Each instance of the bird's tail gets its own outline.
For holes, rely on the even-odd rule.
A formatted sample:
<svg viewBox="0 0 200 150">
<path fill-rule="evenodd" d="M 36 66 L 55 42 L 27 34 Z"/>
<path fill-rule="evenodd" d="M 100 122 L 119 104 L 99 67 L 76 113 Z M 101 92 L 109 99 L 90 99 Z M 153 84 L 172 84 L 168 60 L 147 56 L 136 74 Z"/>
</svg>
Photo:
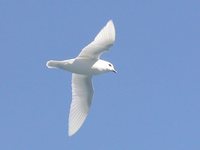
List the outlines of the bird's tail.
<svg viewBox="0 0 200 150">
<path fill-rule="evenodd" d="M 61 61 L 60 61 L 51 60 L 47 62 L 46 65 L 48 68 L 59 68 L 61 64 Z"/>
</svg>

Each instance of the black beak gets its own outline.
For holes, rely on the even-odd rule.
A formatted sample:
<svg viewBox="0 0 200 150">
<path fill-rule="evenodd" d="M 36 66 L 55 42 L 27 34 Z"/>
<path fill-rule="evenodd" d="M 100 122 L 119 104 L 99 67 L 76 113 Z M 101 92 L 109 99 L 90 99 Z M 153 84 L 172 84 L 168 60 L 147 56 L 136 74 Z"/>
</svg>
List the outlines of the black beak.
<svg viewBox="0 0 200 150">
<path fill-rule="evenodd" d="M 117 73 L 117 71 L 115 70 L 112 71 L 115 73 Z"/>
</svg>

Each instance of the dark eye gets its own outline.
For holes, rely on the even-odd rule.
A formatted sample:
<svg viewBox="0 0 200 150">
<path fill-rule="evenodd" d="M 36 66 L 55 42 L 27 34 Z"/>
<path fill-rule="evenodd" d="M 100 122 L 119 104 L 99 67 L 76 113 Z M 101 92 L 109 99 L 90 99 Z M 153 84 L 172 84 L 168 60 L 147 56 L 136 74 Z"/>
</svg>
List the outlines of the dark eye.
<svg viewBox="0 0 200 150">
<path fill-rule="evenodd" d="M 107 64 L 111 67 L 113 65 L 109 64 Z"/>
</svg>

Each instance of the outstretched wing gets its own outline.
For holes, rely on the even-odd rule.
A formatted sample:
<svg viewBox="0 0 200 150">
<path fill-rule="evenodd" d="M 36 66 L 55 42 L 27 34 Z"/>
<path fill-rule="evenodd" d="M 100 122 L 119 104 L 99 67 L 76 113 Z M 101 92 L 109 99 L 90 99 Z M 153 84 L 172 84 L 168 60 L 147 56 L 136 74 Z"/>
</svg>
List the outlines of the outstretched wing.
<svg viewBox="0 0 200 150">
<path fill-rule="evenodd" d="M 99 59 L 99 58 L 103 52 L 108 50 L 113 44 L 115 40 L 115 28 L 113 23 L 111 19 L 101 30 L 92 42 L 84 48 L 82 50 L 78 57 L 83 57 L 95 59 Z"/>
<path fill-rule="evenodd" d="M 76 133 L 82 125 L 84 122 L 88 114 L 92 98 L 93 94 L 93 90 L 91 78 L 92 77 L 88 76 L 76 74 L 73 73 L 72 76 L 72 100 L 70 108 L 69 121 L 69 127 L 68 132 L 69 136 L 70 136 Z"/>
</svg>

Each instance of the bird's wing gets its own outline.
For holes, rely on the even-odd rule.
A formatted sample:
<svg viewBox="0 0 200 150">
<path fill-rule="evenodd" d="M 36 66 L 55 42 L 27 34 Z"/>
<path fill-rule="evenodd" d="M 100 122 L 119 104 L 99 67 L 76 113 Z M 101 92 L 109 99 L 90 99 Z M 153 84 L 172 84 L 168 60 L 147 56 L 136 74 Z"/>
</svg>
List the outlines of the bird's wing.
<svg viewBox="0 0 200 150">
<path fill-rule="evenodd" d="M 93 90 L 91 78 L 90 76 L 75 74 L 74 72 L 72 75 L 72 100 L 70 108 L 69 121 L 69 131 L 68 129 L 69 136 L 70 136 L 76 133 L 82 125 L 84 122 L 88 114 L 92 98 L 93 94 Z"/>
<path fill-rule="evenodd" d="M 93 41 L 84 48 L 82 50 L 78 57 L 90 58 L 95 59 L 99 59 L 99 58 L 103 52 L 108 50 L 113 44 L 115 40 L 115 28 L 113 23 L 111 19 L 101 30 L 98 34 Z"/>
</svg>

